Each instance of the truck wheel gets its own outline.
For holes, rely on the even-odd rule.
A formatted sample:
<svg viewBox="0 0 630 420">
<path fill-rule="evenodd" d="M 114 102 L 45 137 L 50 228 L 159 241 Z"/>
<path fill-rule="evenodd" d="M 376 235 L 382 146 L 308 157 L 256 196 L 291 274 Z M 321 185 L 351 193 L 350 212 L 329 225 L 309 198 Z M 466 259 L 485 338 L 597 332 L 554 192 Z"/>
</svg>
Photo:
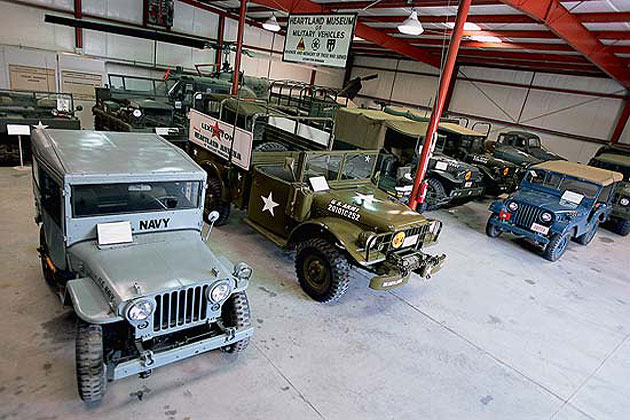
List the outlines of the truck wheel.
<svg viewBox="0 0 630 420">
<path fill-rule="evenodd" d="M 486 226 L 486 235 L 492 238 L 496 238 L 498 237 L 502 234 L 502 230 L 499 227 L 494 224 L 491 223 L 491 221 L 496 221 L 498 220 L 498 216 L 496 214 L 492 214 L 489 219 Z"/>
<path fill-rule="evenodd" d="M 251 326 L 251 314 L 250 307 L 246 293 L 244 291 L 234 293 L 224 304 L 222 308 L 222 319 L 226 327 L 231 327 L 239 329 Z M 250 338 L 248 337 L 226 346 L 222 347 L 221 350 L 228 353 L 238 353 L 243 351 L 249 346 Z"/>
<path fill-rule="evenodd" d="M 106 378 L 106 366 L 104 362 L 103 331 L 101 325 L 89 324 L 79 319 L 77 326 L 76 347 L 76 369 L 78 390 L 80 398 L 87 403 L 97 403 L 102 399 L 105 393 L 107 381 Z"/>
<path fill-rule="evenodd" d="M 334 244 L 322 238 L 313 238 L 298 244 L 295 261 L 296 271 L 300 286 L 313 299 L 322 303 L 331 303 L 341 298 L 347 291 L 349 284 L 349 276 L 350 266 L 346 257 L 335 248 Z"/>
<path fill-rule="evenodd" d="M 43 276 L 47 284 L 52 287 L 56 287 L 54 276 L 54 272 L 47 263 L 46 258 L 48 254 L 47 246 L 45 240 L 45 235 L 43 225 L 40 228 L 40 246 L 39 250 Z"/>
<path fill-rule="evenodd" d="M 256 146 L 253 150 L 255 151 L 264 152 L 281 152 L 288 151 L 288 148 L 284 145 L 280 143 L 272 141 L 268 141 L 260 144 Z"/>
<path fill-rule="evenodd" d="M 437 179 L 433 178 L 429 178 L 427 181 L 428 186 L 424 203 L 418 207 L 418 212 L 423 213 L 428 210 L 430 211 L 438 209 L 441 205 L 436 204 L 440 202 L 447 196 L 446 191 L 441 181 Z"/>
<path fill-rule="evenodd" d="M 592 241 L 595 236 L 598 229 L 599 223 L 600 222 L 596 222 L 590 230 L 579 236 L 575 238 L 575 242 L 582 245 L 587 245 Z"/>
<path fill-rule="evenodd" d="M 543 257 L 548 260 L 553 262 L 558 260 L 565 252 L 567 248 L 570 238 L 571 233 L 568 232 L 564 234 L 555 234 L 552 236 L 550 241 L 547 245 L 543 253 Z"/>
<path fill-rule="evenodd" d="M 615 233 L 622 236 L 628 236 L 630 233 L 630 220 L 626 220 L 620 219 L 616 224 L 615 229 Z"/>
<path fill-rule="evenodd" d="M 221 182 L 215 177 L 209 177 L 207 182 L 208 186 L 206 193 L 204 207 L 204 222 L 209 223 L 208 219 L 210 212 L 215 210 L 219 212 L 219 217 L 214 224 L 218 226 L 224 225 L 227 221 L 229 217 L 231 208 L 230 202 L 226 201 L 221 198 Z"/>
</svg>

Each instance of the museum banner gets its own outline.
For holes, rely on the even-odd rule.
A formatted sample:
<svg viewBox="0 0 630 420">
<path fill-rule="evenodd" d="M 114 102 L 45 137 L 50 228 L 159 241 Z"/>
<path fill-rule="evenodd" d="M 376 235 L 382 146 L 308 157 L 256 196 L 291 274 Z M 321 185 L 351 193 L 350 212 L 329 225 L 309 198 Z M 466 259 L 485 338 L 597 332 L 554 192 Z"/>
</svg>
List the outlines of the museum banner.
<svg viewBox="0 0 630 420">
<path fill-rule="evenodd" d="M 349 50 L 352 42 L 357 15 L 352 13 L 345 14 L 291 14 L 288 18 L 288 24 L 283 52 L 283 61 L 300 63 L 315 64 L 342 68 L 346 67 Z"/>
<path fill-rule="evenodd" d="M 252 133 L 192 109 L 189 114 L 190 125 L 189 136 L 190 141 L 223 158 L 229 160 L 231 150 L 232 162 L 236 165 L 246 170 L 250 167 L 253 137 Z"/>
</svg>

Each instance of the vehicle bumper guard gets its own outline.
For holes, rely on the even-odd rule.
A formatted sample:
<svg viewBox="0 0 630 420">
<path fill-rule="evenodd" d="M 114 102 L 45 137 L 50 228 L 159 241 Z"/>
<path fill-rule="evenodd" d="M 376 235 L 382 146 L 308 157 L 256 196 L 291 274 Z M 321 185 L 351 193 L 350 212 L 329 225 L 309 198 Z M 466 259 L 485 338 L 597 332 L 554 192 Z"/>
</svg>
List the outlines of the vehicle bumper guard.
<svg viewBox="0 0 630 420">
<path fill-rule="evenodd" d="M 175 348 L 163 351 L 151 352 L 145 352 L 144 356 L 117 364 L 112 370 L 108 369 L 108 379 L 113 380 L 121 379 L 126 377 L 151 371 L 153 369 L 209 351 L 232 344 L 246 338 L 253 336 L 254 326 L 237 330 L 232 329 L 220 335 L 204 339 L 193 343 L 185 344 Z"/>
<path fill-rule="evenodd" d="M 518 236 L 522 236 L 544 245 L 548 244 L 550 240 L 547 236 L 513 225 L 508 222 L 500 220 L 492 220 L 489 222 L 503 230 L 502 231 L 511 233 Z"/>
<path fill-rule="evenodd" d="M 408 282 L 411 272 L 414 272 L 423 278 L 430 279 L 433 274 L 439 271 L 442 267 L 446 258 L 445 254 L 435 256 L 416 251 L 412 251 L 405 253 L 391 254 L 385 265 L 386 272 L 371 279 L 369 287 L 376 290 L 387 290 L 404 285 Z"/>
</svg>

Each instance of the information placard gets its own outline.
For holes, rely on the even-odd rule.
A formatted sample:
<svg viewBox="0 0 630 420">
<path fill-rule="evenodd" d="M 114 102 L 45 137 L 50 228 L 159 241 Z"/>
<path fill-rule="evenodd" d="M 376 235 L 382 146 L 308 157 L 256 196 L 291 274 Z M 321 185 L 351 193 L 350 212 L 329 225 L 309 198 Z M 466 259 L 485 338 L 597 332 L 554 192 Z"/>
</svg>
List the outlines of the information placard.
<svg viewBox="0 0 630 420">
<path fill-rule="evenodd" d="M 351 44 L 353 39 L 354 29 L 357 18 L 357 14 L 291 14 L 288 18 L 288 24 L 283 53 L 283 61 L 312 64 L 318 64 L 327 66 L 345 68 Z"/>
<path fill-rule="evenodd" d="M 252 133 L 192 109 L 189 114 L 190 125 L 189 136 L 190 141 L 225 159 L 229 159 L 231 149 L 232 152 L 232 163 L 248 171 L 250 165 L 252 149 L 253 137 Z"/>
</svg>

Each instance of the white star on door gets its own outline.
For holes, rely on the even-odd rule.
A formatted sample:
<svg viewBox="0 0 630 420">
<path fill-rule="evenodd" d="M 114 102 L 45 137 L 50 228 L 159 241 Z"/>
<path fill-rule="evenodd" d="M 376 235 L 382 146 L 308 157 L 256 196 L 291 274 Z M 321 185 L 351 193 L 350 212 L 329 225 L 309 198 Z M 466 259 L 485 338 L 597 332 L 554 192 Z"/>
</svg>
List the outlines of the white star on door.
<svg viewBox="0 0 630 420">
<path fill-rule="evenodd" d="M 270 192 L 267 198 L 261 195 L 261 199 L 262 199 L 264 204 L 263 207 L 262 211 L 269 211 L 272 216 L 275 217 L 274 210 L 275 207 L 279 206 L 279 204 L 273 201 L 273 199 L 272 192 Z"/>
<path fill-rule="evenodd" d="M 45 129 L 49 126 L 48 125 L 44 125 L 40 120 L 37 125 L 33 125 L 34 128 L 39 129 Z"/>
</svg>

